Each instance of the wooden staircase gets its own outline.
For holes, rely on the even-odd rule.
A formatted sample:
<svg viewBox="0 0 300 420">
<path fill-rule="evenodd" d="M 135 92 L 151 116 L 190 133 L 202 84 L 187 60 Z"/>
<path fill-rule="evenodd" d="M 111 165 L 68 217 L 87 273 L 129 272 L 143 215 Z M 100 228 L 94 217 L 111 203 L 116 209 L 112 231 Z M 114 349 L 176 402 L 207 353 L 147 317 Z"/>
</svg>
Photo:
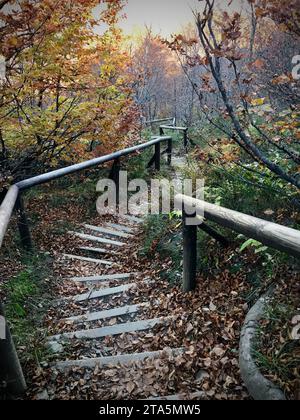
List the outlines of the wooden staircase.
<svg viewBox="0 0 300 420">
<path fill-rule="evenodd" d="M 134 240 L 135 236 L 141 234 L 143 226 L 143 219 L 131 216 L 126 216 L 119 220 L 119 223 L 107 223 L 103 226 L 83 225 L 82 232 L 69 232 L 79 252 L 75 255 L 66 253 L 62 257 L 70 261 L 79 261 L 89 265 L 92 269 L 97 266 L 105 266 L 107 274 L 91 276 L 71 277 L 66 280 L 78 285 L 88 287 L 87 291 L 60 299 L 53 304 L 57 306 L 79 306 L 82 314 L 70 316 L 59 321 L 58 325 L 68 325 L 68 332 L 62 331 L 47 338 L 47 345 L 56 360 L 51 365 L 54 372 L 60 372 L 66 374 L 74 369 L 92 369 L 118 367 L 118 369 L 127 369 L 129 365 L 158 359 L 171 360 L 185 353 L 185 348 L 163 348 L 159 350 L 130 353 L 111 354 L 105 347 L 104 339 L 150 331 L 159 326 L 161 335 L 170 322 L 174 320 L 172 316 L 144 319 L 143 310 L 158 302 L 130 302 L 128 294 L 137 287 L 142 287 L 152 283 L 151 278 L 144 278 L 143 273 L 125 273 L 116 271 L 118 256 L 128 252 L 130 241 Z M 91 358 L 89 346 L 87 346 L 88 351 L 80 353 L 80 358 L 72 359 L 67 357 L 70 348 L 80 342 L 88 342 L 93 343 L 97 342 L 97 346 L 103 349 L 103 355 Z M 175 400 L 180 398 L 195 399 L 203 397 L 203 392 L 195 392 L 192 396 L 188 395 L 184 396 L 175 394 L 165 396 L 157 395 L 157 399 Z M 107 309 L 103 309 L 103 301 L 115 296 L 119 297 L 117 306 Z M 85 242 L 85 246 L 77 245 L 77 240 Z M 102 248 L 93 248 L 94 243 L 101 244 Z M 105 325 L 100 327 L 94 325 L 99 321 Z M 110 326 L 110 320 L 117 320 L 117 322 Z M 101 259 L 90 257 L 101 255 Z M 149 395 L 156 395 L 155 389 Z M 86 232 L 93 231 L 93 236 Z"/>
</svg>

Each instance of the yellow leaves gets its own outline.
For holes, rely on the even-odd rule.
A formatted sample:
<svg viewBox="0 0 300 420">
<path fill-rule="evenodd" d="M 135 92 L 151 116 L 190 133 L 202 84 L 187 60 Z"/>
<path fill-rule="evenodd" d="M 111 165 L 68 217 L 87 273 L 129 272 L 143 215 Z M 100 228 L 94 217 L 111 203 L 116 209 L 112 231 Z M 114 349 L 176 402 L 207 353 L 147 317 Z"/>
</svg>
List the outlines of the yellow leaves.
<svg viewBox="0 0 300 420">
<path fill-rule="evenodd" d="M 101 66 L 101 76 L 108 77 L 115 71 L 115 67 L 110 63 L 108 63 Z"/>
<path fill-rule="evenodd" d="M 274 141 L 281 141 L 283 140 L 288 143 L 292 143 L 296 140 L 300 140 L 300 125 L 299 114 L 296 112 L 285 111 L 281 113 L 280 118 L 272 124 L 272 128 L 276 130 L 277 136 L 273 136 Z"/>
<path fill-rule="evenodd" d="M 14 36 L 10 38 L 9 41 L 10 45 L 16 47 L 19 45 L 19 40 L 17 36 Z"/>
<path fill-rule="evenodd" d="M 287 123 L 284 121 L 277 121 L 277 123 L 276 121 L 274 125 L 278 127 L 281 127 L 285 125 Z"/>
<path fill-rule="evenodd" d="M 300 126 L 300 121 L 291 121 L 289 125 L 290 128 L 299 128 Z"/>
<path fill-rule="evenodd" d="M 300 122 L 289 119 L 285 120 L 276 121 L 274 124 L 275 127 L 278 128 L 281 133 L 283 133 L 288 130 L 292 130 L 297 129 L 300 127 Z M 298 130 L 293 134 L 298 138 L 299 136 L 299 130 Z"/>
<path fill-rule="evenodd" d="M 293 119 L 297 119 L 300 120 L 300 113 L 294 112 L 291 114 L 291 118 Z"/>
<path fill-rule="evenodd" d="M 265 99 L 267 98 L 259 98 L 255 99 L 252 99 L 251 101 L 251 105 L 256 106 L 260 106 L 264 104 L 265 103 Z"/>
<path fill-rule="evenodd" d="M 227 162 L 225 163 L 230 163 L 235 161 L 239 159 L 240 153 L 240 149 L 235 145 L 230 142 L 229 143 L 227 139 L 223 139 L 221 145 L 219 145 L 219 151 L 222 156 L 223 161 Z"/>
</svg>

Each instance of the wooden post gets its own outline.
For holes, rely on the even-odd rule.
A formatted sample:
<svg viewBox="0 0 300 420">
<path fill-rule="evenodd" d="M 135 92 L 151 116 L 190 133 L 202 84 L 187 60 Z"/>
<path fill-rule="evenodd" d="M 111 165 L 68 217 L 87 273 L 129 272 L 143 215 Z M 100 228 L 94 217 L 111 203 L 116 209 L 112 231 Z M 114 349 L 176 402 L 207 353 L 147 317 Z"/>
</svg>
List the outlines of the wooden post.
<svg viewBox="0 0 300 420">
<path fill-rule="evenodd" d="M 7 322 L 5 325 L 5 338 L 0 336 L 0 387 L 3 386 L 3 390 L 5 394 L 8 394 L 8 396 L 18 396 L 23 394 L 26 390 L 26 384 L 23 373 L 16 351 L 10 331 Z M 0 314 L 1 318 L 0 322 L 3 322 L 5 319 L 4 309 L 2 304 L 0 304 Z M 0 325 L 1 331 L 2 329 Z"/>
<path fill-rule="evenodd" d="M 167 163 L 170 167 L 172 160 L 172 155 L 173 139 L 169 139 L 167 143 L 168 144 L 167 149 Z M 159 131 L 160 136 L 164 136 L 164 128 L 160 126 Z"/>
<path fill-rule="evenodd" d="M 184 292 L 189 292 L 195 289 L 196 285 L 197 256 L 197 225 L 188 225 L 185 220 L 189 217 L 193 217 L 187 215 L 184 209 L 184 204 L 183 206 L 183 288 Z"/>
<path fill-rule="evenodd" d="M 161 147 L 160 143 L 156 143 L 155 146 L 155 170 L 160 171 L 160 163 L 161 151 Z"/>
<path fill-rule="evenodd" d="M 169 166 L 171 165 L 172 161 L 172 154 L 173 144 L 173 140 L 171 139 L 169 140 L 168 141 L 168 145 L 167 154 L 168 152 L 167 158 L 167 162 Z"/>
<path fill-rule="evenodd" d="M 187 152 L 188 144 L 188 134 L 187 130 L 188 129 L 184 130 L 184 147 Z"/>
<path fill-rule="evenodd" d="M 18 215 L 18 225 L 21 241 L 22 247 L 26 250 L 30 252 L 34 249 L 33 248 L 30 230 L 23 199 L 20 193 L 17 199 L 16 204 L 16 208 Z"/>
</svg>

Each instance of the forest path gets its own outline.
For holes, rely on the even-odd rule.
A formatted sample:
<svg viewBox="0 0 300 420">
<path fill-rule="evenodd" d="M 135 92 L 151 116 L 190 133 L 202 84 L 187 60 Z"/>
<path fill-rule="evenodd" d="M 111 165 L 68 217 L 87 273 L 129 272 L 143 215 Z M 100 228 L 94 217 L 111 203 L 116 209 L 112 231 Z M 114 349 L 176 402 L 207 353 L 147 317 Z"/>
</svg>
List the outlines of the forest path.
<svg viewBox="0 0 300 420">
<path fill-rule="evenodd" d="M 189 358 L 189 349 L 182 346 L 170 346 L 168 341 L 164 346 L 164 338 L 170 328 L 176 329 L 176 316 L 172 316 L 159 297 L 154 300 L 149 297 L 158 285 L 155 279 L 159 273 L 152 277 L 150 273 L 143 269 L 135 244 L 137 238 L 144 234 L 143 218 L 132 216 L 121 216 L 116 220 L 99 225 L 83 224 L 81 230 L 69 232 L 73 242 L 73 247 L 61 256 L 60 264 L 67 267 L 66 273 L 79 273 L 66 278 L 66 295 L 54 303 L 52 326 L 49 330 L 54 333 L 47 338 L 47 345 L 55 362 L 50 364 L 53 375 L 71 376 L 78 375 L 83 378 L 91 378 L 102 369 L 104 376 L 109 372 L 109 380 L 114 384 L 114 389 L 118 394 L 129 398 L 134 388 L 141 387 L 140 393 L 135 392 L 135 397 L 155 399 L 195 399 L 204 397 L 204 393 L 196 388 L 186 394 L 170 380 L 165 385 L 161 383 L 161 372 L 170 364 L 181 364 L 184 357 Z M 173 170 L 178 177 L 178 168 L 184 164 L 185 159 L 177 156 L 173 163 Z M 85 387 L 96 387 L 95 382 L 90 379 L 85 379 Z M 121 369 L 125 378 L 123 385 L 118 383 Z M 136 369 L 140 371 L 137 378 Z M 166 293 L 168 285 L 164 285 Z"/>
</svg>

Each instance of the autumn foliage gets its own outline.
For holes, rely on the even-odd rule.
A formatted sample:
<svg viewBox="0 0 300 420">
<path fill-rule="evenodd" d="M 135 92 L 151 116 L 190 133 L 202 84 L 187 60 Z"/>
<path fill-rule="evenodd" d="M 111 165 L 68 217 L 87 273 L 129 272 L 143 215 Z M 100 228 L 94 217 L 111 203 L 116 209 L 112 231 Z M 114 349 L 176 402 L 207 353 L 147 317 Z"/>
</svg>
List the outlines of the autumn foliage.
<svg viewBox="0 0 300 420">
<path fill-rule="evenodd" d="M 0 52 L 6 59 L 6 75 L 0 86 L 0 143 L 1 185 L 45 169 L 79 161 L 104 152 L 111 152 L 129 142 L 136 118 L 136 108 L 131 98 L 131 80 L 128 71 L 130 59 L 123 47 L 123 35 L 117 27 L 118 15 L 122 9 L 123 1 L 83 0 L 62 1 L 50 0 L 24 0 L 15 5 L 14 1 L 0 2 L 0 17 L 3 24 L 0 28 L 1 40 Z"/>
</svg>

